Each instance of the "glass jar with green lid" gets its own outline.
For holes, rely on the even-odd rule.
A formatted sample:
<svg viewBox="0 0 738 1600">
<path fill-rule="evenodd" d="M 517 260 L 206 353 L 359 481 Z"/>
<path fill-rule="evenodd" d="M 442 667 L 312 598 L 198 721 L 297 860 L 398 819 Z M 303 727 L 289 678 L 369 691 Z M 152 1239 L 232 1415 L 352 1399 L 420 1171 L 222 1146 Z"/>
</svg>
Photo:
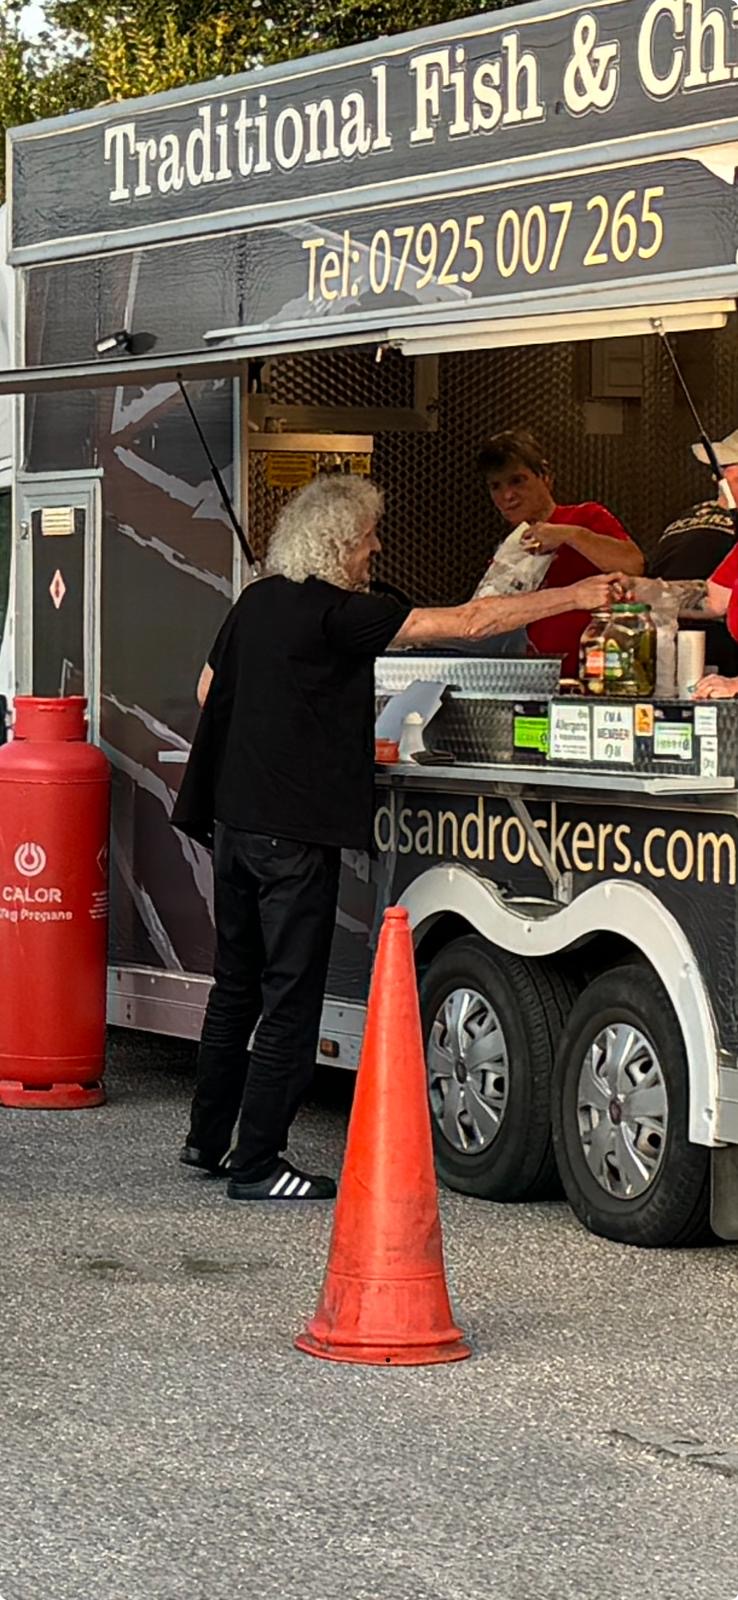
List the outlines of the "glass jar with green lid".
<svg viewBox="0 0 738 1600">
<path fill-rule="evenodd" d="M 581 636 L 579 650 L 579 677 L 587 693 L 602 695 L 604 692 L 605 640 L 611 613 L 609 609 L 602 609 L 593 613 L 590 621 Z"/>
<path fill-rule="evenodd" d="M 633 602 L 613 604 L 609 611 L 596 613 L 582 635 L 580 650 L 580 675 L 588 693 L 600 696 L 648 698 L 654 695 L 656 676 L 656 630 L 649 605 Z"/>
</svg>

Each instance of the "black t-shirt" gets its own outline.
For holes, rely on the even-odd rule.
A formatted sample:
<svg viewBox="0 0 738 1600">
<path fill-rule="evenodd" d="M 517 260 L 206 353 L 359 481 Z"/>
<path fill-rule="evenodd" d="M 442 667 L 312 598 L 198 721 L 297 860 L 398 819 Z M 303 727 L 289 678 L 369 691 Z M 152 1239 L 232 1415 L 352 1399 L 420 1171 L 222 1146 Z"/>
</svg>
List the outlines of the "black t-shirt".
<svg viewBox="0 0 738 1600">
<path fill-rule="evenodd" d="M 671 579 L 708 578 L 734 546 L 736 534 L 731 512 L 714 501 L 695 506 L 667 527 L 656 548 L 649 570 L 650 576 Z"/>
<path fill-rule="evenodd" d="M 374 659 L 386 649 L 411 609 L 385 596 L 347 591 L 312 577 L 300 585 L 276 575 L 249 584 L 226 619 L 209 657 L 214 676 L 210 691 L 216 728 L 214 815 L 220 821 L 236 828 L 331 846 L 368 848 L 373 812 L 374 742 Z"/>
<path fill-rule="evenodd" d="M 735 546 L 735 528 L 730 511 L 715 502 L 707 502 L 694 507 L 668 527 L 660 540 L 649 568 L 649 576 L 667 581 L 683 579 L 708 579 Z M 682 627 L 705 632 L 706 664 L 727 676 L 738 676 L 738 646 L 730 636 L 724 620 L 702 622 L 690 618 Z"/>
</svg>

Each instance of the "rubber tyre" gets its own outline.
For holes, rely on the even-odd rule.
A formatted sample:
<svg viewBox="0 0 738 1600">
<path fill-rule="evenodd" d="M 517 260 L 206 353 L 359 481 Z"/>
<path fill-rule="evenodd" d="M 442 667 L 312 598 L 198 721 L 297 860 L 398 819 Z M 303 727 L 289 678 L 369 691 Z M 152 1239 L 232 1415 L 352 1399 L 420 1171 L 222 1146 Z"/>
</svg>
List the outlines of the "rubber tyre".
<svg viewBox="0 0 738 1600">
<path fill-rule="evenodd" d="M 497 1013 L 506 1041 L 511 1070 L 507 1106 L 499 1130 L 489 1148 L 468 1157 L 450 1145 L 432 1115 L 433 1136 L 438 1176 L 448 1188 L 486 1199 L 512 1202 L 545 1197 L 558 1187 L 551 1133 L 551 1077 L 555 1051 L 569 1003 L 568 986 L 542 964 L 532 963 L 497 949 L 478 937 L 471 936 L 451 943 L 431 962 L 421 982 L 420 995 L 424 1040 L 428 1039 L 434 1019 L 446 995 L 455 988 L 469 985 L 488 998 Z"/>
<path fill-rule="evenodd" d="M 709 1241 L 710 1158 L 708 1149 L 688 1141 L 688 1072 L 683 1037 L 666 991 L 651 967 L 635 962 L 603 974 L 589 984 L 576 1002 L 560 1039 L 553 1075 L 553 1137 L 557 1164 L 566 1197 L 576 1216 L 590 1232 L 621 1243 L 647 1248 L 686 1246 Z M 668 1120 L 665 1149 L 661 1167 L 646 1193 L 630 1201 L 607 1195 L 591 1174 L 581 1145 L 577 1116 L 578 1079 L 585 1054 L 602 1027 L 619 1022 L 633 1023 L 648 1038 L 657 1055 L 668 1094 Z"/>
</svg>

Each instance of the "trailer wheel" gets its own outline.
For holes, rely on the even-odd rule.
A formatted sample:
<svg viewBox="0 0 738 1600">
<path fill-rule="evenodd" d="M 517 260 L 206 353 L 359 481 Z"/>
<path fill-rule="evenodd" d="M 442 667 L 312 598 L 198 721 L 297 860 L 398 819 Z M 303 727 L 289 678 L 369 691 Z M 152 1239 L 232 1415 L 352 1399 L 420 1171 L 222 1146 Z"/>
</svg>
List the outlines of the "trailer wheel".
<svg viewBox="0 0 738 1600">
<path fill-rule="evenodd" d="M 554 1148 L 564 1191 L 577 1217 L 592 1232 L 619 1242 L 648 1247 L 687 1245 L 709 1238 L 709 1151 L 688 1141 L 688 1080 L 686 1056 L 680 1028 L 667 993 L 650 967 L 633 963 L 602 975 L 590 983 L 574 1006 L 560 1041 L 554 1072 L 553 1095 Z"/>
<path fill-rule="evenodd" d="M 420 991 L 437 1170 L 446 1187 L 497 1201 L 519 1201 L 550 1192 L 556 1178 L 550 1127 L 550 1086 L 555 1047 L 569 1002 L 568 987 L 554 973 L 491 946 L 479 938 L 469 937 L 451 943 L 431 962 L 423 978 Z"/>
</svg>

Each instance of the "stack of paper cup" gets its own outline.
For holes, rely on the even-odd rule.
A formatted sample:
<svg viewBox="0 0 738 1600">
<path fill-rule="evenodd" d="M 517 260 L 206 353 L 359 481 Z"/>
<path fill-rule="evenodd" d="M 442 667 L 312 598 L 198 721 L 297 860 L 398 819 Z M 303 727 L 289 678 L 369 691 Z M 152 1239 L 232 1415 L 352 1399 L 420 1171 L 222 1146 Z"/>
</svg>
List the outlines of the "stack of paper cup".
<svg viewBox="0 0 738 1600">
<path fill-rule="evenodd" d="M 697 630 L 679 631 L 677 643 L 677 681 L 678 695 L 680 699 L 692 699 L 698 684 L 704 674 L 705 654 L 705 633 Z"/>
</svg>

